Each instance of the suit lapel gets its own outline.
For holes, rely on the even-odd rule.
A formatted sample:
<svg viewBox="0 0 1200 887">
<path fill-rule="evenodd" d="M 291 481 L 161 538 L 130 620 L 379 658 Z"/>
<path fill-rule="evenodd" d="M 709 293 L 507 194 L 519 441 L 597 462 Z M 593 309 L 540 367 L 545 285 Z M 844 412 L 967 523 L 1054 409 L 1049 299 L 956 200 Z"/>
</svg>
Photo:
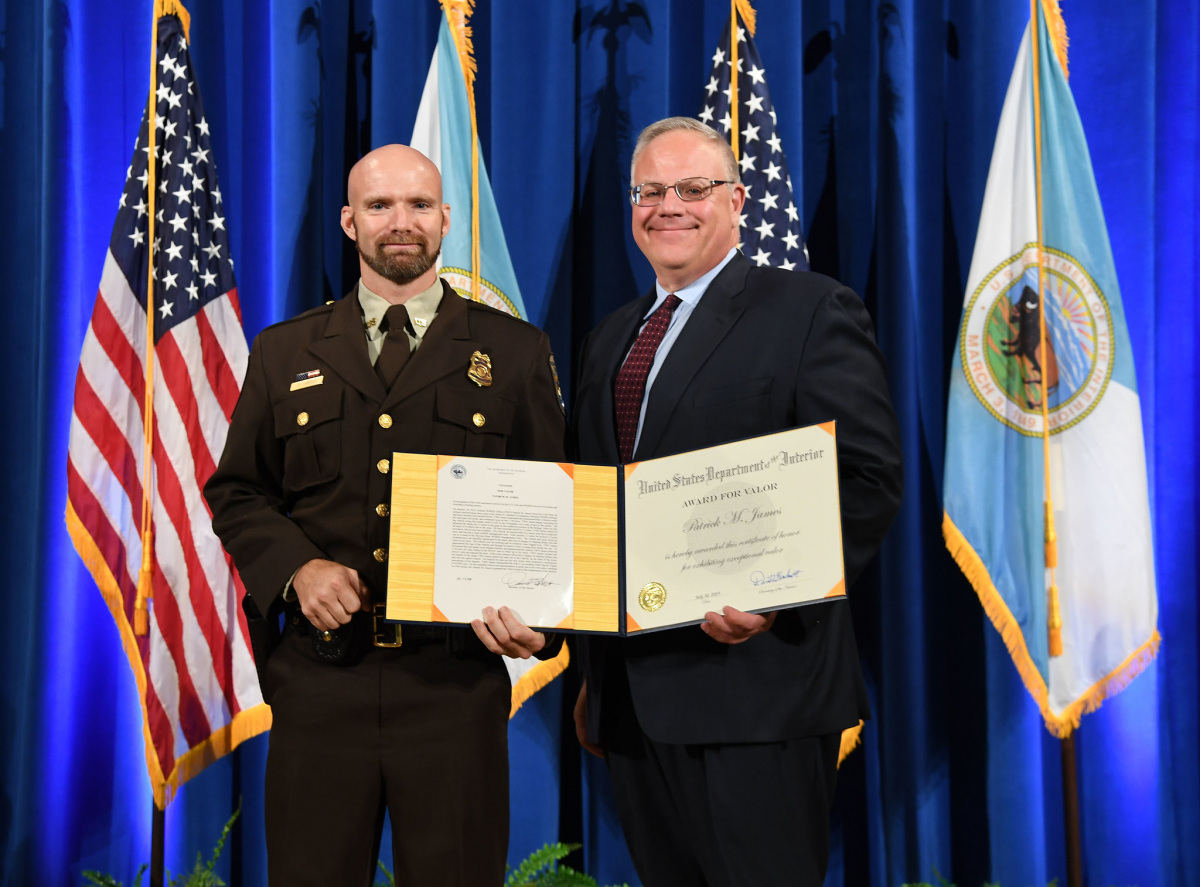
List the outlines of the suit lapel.
<svg viewBox="0 0 1200 887">
<path fill-rule="evenodd" d="M 668 354 L 655 379 L 653 387 L 647 394 L 648 402 L 635 458 L 646 458 L 657 453 L 663 436 L 684 393 L 700 368 L 723 339 L 746 308 L 740 299 L 750 264 L 739 251 L 709 285 Z"/>
<path fill-rule="evenodd" d="M 437 315 L 423 337 L 421 343 L 384 399 L 384 407 L 390 407 L 401 402 L 439 379 L 457 371 L 465 375 L 470 365 L 470 358 L 477 345 L 471 338 L 468 309 L 464 299 L 443 280 L 444 291 Z"/>
<path fill-rule="evenodd" d="M 370 362 L 356 290 L 352 291 L 335 304 L 329 316 L 323 338 L 309 345 L 309 351 L 323 361 L 348 384 L 376 402 L 382 401 L 385 392 Z"/>
</svg>

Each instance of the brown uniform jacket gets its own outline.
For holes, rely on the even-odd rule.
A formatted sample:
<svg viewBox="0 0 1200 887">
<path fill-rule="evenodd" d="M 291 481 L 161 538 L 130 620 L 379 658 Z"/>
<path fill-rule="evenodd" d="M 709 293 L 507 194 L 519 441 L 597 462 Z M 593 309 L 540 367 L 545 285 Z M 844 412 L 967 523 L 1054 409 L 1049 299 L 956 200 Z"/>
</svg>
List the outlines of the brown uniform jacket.
<svg viewBox="0 0 1200 887">
<path fill-rule="evenodd" d="M 203 491 L 213 513 L 213 527 L 235 564 L 259 614 L 271 614 L 290 576 L 309 559 L 325 558 L 357 570 L 378 603 L 386 589 L 390 488 L 389 462 L 393 451 L 559 461 L 565 458 L 566 425 L 553 372 L 548 337 L 537 328 L 491 308 L 462 299 L 444 282 L 445 293 L 437 316 L 391 391 L 385 391 L 369 360 L 358 301 L 354 294 L 263 330 L 253 343 L 243 390 L 234 412 L 223 456 Z M 483 388 L 467 377 L 474 351 L 491 357 L 493 383 Z"/>
</svg>

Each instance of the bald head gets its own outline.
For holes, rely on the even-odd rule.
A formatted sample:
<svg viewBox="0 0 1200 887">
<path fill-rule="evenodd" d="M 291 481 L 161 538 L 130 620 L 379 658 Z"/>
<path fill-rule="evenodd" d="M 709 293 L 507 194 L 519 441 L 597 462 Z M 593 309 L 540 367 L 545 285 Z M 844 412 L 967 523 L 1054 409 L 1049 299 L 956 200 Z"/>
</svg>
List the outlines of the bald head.
<svg viewBox="0 0 1200 887">
<path fill-rule="evenodd" d="M 450 222 L 450 207 L 442 202 L 441 176 L 434 164 L 420 152 L 408 146 L 393 144 L 373 150 L 358 161 L 351 170 L 347 184 L 347 206 L 342 208 L 341 221 L 344 232 L 357 244 L 363 281 L 372 291 L 398 304 L 432 285 L 436 276 L 435 263 Z"/>
<path fill-rule="evenodd" d="M 374 181 L 407 174 L 414 174 L 435 183 L 437 202 L 441 203 L 441 176 L 436 166 L 422 152 L 405 145 L 391 144 L 372 150 L 356 162 L 349 173 L 347 187 L 348 202 L 352 208 L 356 203 L 356 194 L 361 197 L 362 190 Z"/>
</svg>

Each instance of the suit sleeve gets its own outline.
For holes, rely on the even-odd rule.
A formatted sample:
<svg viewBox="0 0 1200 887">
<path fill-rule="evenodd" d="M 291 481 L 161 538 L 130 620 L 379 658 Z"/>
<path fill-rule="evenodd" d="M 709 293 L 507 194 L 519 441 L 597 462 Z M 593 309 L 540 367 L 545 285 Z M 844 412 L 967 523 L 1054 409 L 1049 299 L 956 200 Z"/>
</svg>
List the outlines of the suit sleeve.
<svg viewBox="0 0 1200 887">
<path fill-rule="evenodd" d="M 902 489 L 902 465 L 898 425 L 890 400 L 883 358 L 875 342 L 871 320 L 861 300 L 849 289 L 840 285 L 824 297 L 816 310 L 802 354 L 798 393 L 817 414 L 836 417 L 841 516 L 846 578 L 848 587 L 875 554 L 899 508 Z"/>
<path fill-rule="evenodd" d="M 276 437 L 260 339 L 256 339 L 250 354 L 245 382 L 231 421 L 226 444 L 217 468 L 203 489 L 213 516 L 213 529 L 232 558 L 246 588 L 261 614 L 267 614 L 294 572 L 311 559 L 326 556 L 286 514 L 282 489 L 284 454 L 281 441 Z"/>
</svg>

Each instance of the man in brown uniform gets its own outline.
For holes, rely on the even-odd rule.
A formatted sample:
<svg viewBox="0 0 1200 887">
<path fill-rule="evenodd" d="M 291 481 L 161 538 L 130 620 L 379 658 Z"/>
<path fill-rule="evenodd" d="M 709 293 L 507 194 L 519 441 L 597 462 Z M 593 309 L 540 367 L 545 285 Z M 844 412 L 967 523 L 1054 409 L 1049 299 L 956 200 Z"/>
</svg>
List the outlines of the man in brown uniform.
<svg viewBox="0 0 1200 887">
<path fill-rule="evenodd" d="M 220 465 L 204 489 L 218 534 L 243 578 L 252 625 L 269 636 L 283 614 L 284 630 L 269 655 L 256 650 L 263 691 L 274 712 L 266 777 L 266 824 L 271 884 L 371 884 L 385 809 L 390 812 L 397 882 L 407 884 L 476 885 L 502 882 L 508 837 L 507 721 L 511 687 L 500 656 L 548 655 L 545 636 L 520 624 L 507 608 L 489 608 L 468 630 L 405 625 L 399 647 L 376 647 L 370 608 L 384 599 L 388 551 L 392 451 L 550 460 L 564 459 L 565 427 L 546 334 L 497 310 L 462 299 L 437 276 L 435 262 L 451 220 L 436 166 L 412 148 L 392 144 L 367 154 L 350 172 L 341 225 L 360 251 L 359 288 L 340 300 L 268 328 L 256 338 Z"/>
</svg>

